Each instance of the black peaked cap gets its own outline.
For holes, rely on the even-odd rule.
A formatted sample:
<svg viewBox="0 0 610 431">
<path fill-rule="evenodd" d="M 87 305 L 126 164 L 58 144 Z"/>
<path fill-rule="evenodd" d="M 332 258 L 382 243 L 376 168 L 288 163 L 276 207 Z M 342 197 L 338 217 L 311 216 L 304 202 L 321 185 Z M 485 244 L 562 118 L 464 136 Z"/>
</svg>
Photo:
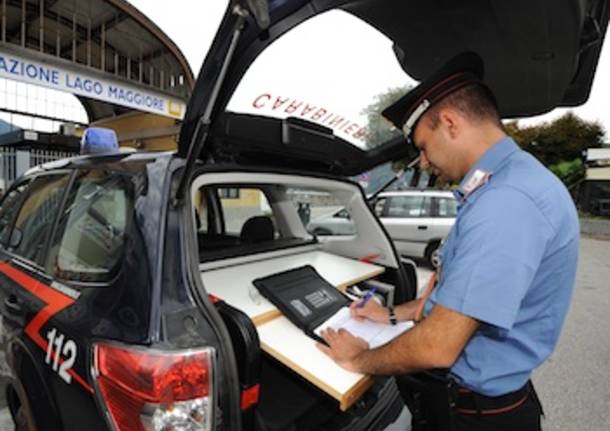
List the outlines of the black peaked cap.
<svg viewBox="0 0 610 431">
<path fill-rule="evenodd" d="M 382 115 L 394 124 L 399 129 L 401 129 L 412 116 L 409 133 L 413 131 L 418 120 L 425 111 L 448 95 L 472 83 L 481 83 L 483 76 L 483 63 L 480 57 L 472 52 L 465 52 L 452 58 L 441 68 L 426 78 L 395 103 L 383 110 Z M 429 102 L 421 106 L 425 99 Z M 419 113 L 413 115 L 419 109 Z"/>
</svg>

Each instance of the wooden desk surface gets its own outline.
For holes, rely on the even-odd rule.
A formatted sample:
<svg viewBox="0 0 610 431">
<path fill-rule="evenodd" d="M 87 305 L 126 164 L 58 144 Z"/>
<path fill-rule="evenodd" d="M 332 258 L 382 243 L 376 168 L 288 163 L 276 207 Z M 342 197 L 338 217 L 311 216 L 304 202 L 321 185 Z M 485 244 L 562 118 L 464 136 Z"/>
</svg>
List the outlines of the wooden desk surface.
<svg viewBox="0 0 610 431">
<path fill-rule="evenodd" d="M 339 366 L 315 346 L 315 341 L 306 335 L 286 318 L 283 315 L 257 327 L 262 349 L 288 367 L 337 400 L 342 411 L 346 410 L 373 384 L 373 379 L 365 375 L 348 371 Z"/>
<path fill-rule="evenodd" d="M 354 373 L 344 370 L 316 348 L 315 341 L 306 335 L 281 314 L 277 308 L 259 293 L 252 283 L 254 279 L 306 265 L 311 265 L 327 280 L 333 285 L 342 290 L 351 285 L 378 275 L 384 271 L 384 267 L 339 256 L 322 251 L 314 250 L 223 268 L 205 271 L 201 273 L 202 280 L 207 291 L 247 314 L 256 325 L 263 350 L 337 400 L 341 410 L 346 411 L 372 385 L 372 378 L 358 373 Z"/>
<path fill-rule="evenodd" d="M 317 270 L 319 274 L 336 287 L 342 290 L 351 285 L 383 273 L 384 267 L 347 258 L 322 251 L 316 250 L 304 252 L 223 268 L 201 272 L 202 281 L 207 292 L 219 297 L 231 305 L 241 310 L 249 316 L 257 326 L 269 321 L 281 315 L 278 309 L 258 292 L 252 283 L 254 279 L 306 265 L 311 265 Z"/>
</svg>

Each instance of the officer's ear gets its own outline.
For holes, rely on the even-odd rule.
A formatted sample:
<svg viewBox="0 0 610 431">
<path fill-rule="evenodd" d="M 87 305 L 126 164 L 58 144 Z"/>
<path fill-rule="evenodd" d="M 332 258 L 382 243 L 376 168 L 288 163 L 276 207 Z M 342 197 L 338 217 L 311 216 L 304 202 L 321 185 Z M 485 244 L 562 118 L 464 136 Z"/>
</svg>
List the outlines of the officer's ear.
<svg viewBox="0 0 610 431">
<path fill-rule="evenodd" d="M 452 139 L 455 139 L 456 133 L 456 125 L 457 125 L 455 113 L 452 109 L 441 108 L 438 113 L 438 118 L 439 124 L 444 131 L 449 134 Z"/>
<path fill-rule="evenodd" d="M 460 112 L 450 107 L 444 107 L 439 110 L 438 114 L 439 122 L 442 127 L 451 139 L 456 139 L 463 128 L 464 124 L 464 119 Z"/>
</svg>

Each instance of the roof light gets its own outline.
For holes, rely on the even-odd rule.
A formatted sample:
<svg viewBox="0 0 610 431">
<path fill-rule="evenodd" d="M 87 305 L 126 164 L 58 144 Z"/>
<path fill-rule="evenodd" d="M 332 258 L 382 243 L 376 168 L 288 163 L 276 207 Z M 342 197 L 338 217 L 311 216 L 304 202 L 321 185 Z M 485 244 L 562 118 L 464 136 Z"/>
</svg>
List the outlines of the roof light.
<svg viewBox="0 0 610 431">
<path fill-rule="evenodd" d="M 91 127 L 85 130 L 81 139 L 81 154 L 108 154 L 117 153 L 119 149 L 118 139 L 115 131 L 107 128 Z"/>
</svg>

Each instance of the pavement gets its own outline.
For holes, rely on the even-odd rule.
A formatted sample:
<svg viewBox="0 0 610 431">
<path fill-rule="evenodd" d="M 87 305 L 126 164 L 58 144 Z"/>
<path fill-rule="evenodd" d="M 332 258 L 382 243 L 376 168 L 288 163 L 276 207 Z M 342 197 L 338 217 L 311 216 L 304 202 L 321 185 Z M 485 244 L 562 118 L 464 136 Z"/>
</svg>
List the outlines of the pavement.
<svg viewBox="0 0 610 431">
<path fill-rule="evenodd" d="M 610 421 L 610 379 L 608 375 L 610 359 L 610 344 L 607 339 L 610 332 L 610 320 L 608 316 L 610 308 L 610 241 L 583 237 L 581 241 L 581 252 L 573 301 L 557 348 L 551 358 L 535 371 L 533 380 L 542 401 L 546 415 L 543 424 L 543 431 L 608 430 Z M 4 397 L 0 395 L 0 431 L 14 431 L 10 415 L 2 403 Z M 419 261 L 418 275 L 420 291 L 432 272 Z M 5 364 L 4 357 L 0 355 L 0 364 Z M 0 389 L 4 392 L 1 378 Z"/>
<path fill-rule="evenodd" d="M 577 276 L 577 282 L 571 307 L 558 346 L 551 358 L 535 372 L 533 380 L 542 401 L 546 416 L 543 425 L 544 431 L 575 430 L 610 430 L 610 379 L 609 375 L 610 347 L 608 340 L 610 329 L 610 241 L 583 237 L 581 241 L 581 251 Z"/>
</svg>

